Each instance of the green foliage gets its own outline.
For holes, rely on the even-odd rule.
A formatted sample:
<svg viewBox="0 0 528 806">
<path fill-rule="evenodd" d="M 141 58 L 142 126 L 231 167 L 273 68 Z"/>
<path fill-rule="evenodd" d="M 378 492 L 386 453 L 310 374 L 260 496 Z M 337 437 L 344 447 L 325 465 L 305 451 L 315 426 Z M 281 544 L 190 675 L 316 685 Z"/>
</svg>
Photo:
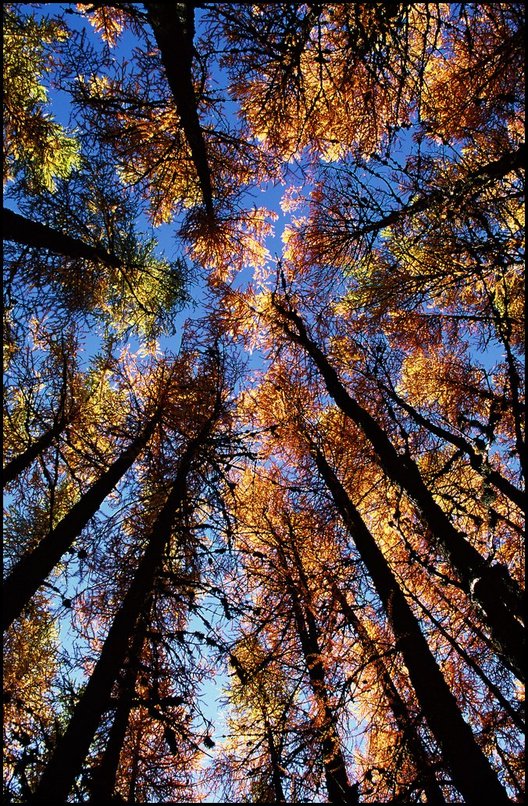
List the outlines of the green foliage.
<svg viewBox="0 0 528 806">
<path fill-rule="evenodd" d="M 4 10 L 4 168 L 3 179 L 5 183 L 23 173 L 30 191 L 37 192 L 43 188 L 52 191 L 56 188 L 55 179 L 67 177 L 80 163 L 79 145 L 75 138 L 67 134 L 62 126 L 54 121 L 48 108 L 48 93 L 42 82 L 42 75 L 51 67 L 52 59 L 47 52 L 47 45 L 64 41 L 69 35 L 63 23 L 55 19 L 44 19 L 37 21 L 32 15 L 22 16 L 17 13 L 14 6 L 7 6 Z"/>
<path fill-rule="evenodd" d="M 56 231 L 68 234 L 92 247 L 101 247 L 116 260 L 116 265 L 80 258 L 48 253 L 43 250 L 19 253 L 17 249 L 13 258 L 21 284 L 30 278 L 35 287 L 49 296 L 50 307 L 63 309 L 67 316 L 96 318 L 105 334 L 121 339 L 132 333 L 151 342 L 162 333 L 173 333 L 173 315 L 187 299 L 185 291 L 186 267 L 182 258 L 171 262 L 157 255 L 157 239 L 137 231 L 137 222 L 141 212 L 141 205 L 133 192 L 123 186 L 112 167 L 105 163 L 103 156 L 83 158 L 79 168 L 74 170 L 68 179 L 58 179 L 53 190 L 43 188 L 38 196 L 27 196 L 26 181 L 16 182 L 11 193 L 28 218 L 42 221 Z"/>
</svg>

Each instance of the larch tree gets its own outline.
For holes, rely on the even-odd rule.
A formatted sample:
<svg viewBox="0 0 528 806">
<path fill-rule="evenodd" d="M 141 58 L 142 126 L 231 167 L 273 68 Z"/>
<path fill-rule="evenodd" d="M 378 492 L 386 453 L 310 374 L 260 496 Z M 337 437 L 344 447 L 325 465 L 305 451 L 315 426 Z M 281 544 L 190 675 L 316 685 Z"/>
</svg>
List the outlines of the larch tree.
<svg viewBox="0 0 528 806">
<path fill-rule="evenodd" d="M 7 802 L 192 802 L 223 797 L 230 802 L 435 803 L 523 802 L 525 408 L 524 368 L 524 7 L 519 3 L 226 3 L 190 2 L 9 4 L 4 5 L 4 472 L 5 506 L 4 647 L 4 794 Z"/>
</svg>

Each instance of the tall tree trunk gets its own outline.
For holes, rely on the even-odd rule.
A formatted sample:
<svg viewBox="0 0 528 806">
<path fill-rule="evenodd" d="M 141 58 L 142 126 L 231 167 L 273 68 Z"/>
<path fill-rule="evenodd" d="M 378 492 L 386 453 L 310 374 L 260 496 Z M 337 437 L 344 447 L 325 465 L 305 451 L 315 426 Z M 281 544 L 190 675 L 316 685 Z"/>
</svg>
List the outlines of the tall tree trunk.
<svg viewBox="0 0 528 806">
<path fill-rule="evenodd" d="M 132 465 L 151 437 L 161 416 L 159 409 L 152 417 L 143 431 L 113 463 L 71 509 L 67 515 L 46 535 L 32 551 L 22 557 L 11 571 L 3 584 L 3 601 L 2 624 L 4 632 L 19 615 L 62 557 L 97 511 L 105 499 Z"/>
<path fill-rule="evenodd" d="M 333 498 L 336 508 L 347 527 L 383 605 L 396 641 L 396 647 L 402 656 L 421 708 L 430 728 L 438 743 L 452 775 L 454 783 L 466 802 L 471 804 L 494 803 L 508 803 L 509 799 L 488 760 L 476 742 L 471 730 L 463 718 L 457 703 L 444 678 L 397 581 L 368 528 L 334 472 L 319 449 L 314 449 L 314 457 L 320 474 Z"/>
<path fill-rule="evenodd" d="M 110 628 L 98 661 L 72 716 L 65 733 L 60 739 L 45 769 L 34 794 L 34 802 L 62 803 L 66 800 L 75 779 L 79 774 L 102 717 L 109 705 L 112 689 L 125 660 L 139 618 L 152 594 L 157 573 L 161 565 L 164 551 L 169 541 L 174 523 L 186 495 L 186 481 L 196 455 L 207 438 L 214 420 L 210 418 L 200 430 L 197 436 L 190 441 L 181 458 L 177 473 L 169 495 L 152 528 L 148 545 L 136 571 L 135 575 Z"/>
<path fill-rule="evenodd" d="M 298 633 L 314 698 L 323 719 L 323 724 L 320 730 L 323 760 L 328 798 L 331 803 L 358 804 L 357 787 L 350 784 L 338 734 L 336 718 L 330 702 L 320 650 L 315 622 L 311 613 L 302 606 L 293 581 L 288 578 L 287 583 Z"/>
<path fill-rule="evenodd" d="M 149 2 L 144 4 L 151 24 L 170 88 L 198 177 L 205 207 L 211 215 L 213 211 L 213 196 L 211 176 L 203 131 L 198 116 L 197 103 L 192 74 L 194 23 L 194 2 L 170 3 Z"/>
<path fill-rule="evenodd" d="M 521 623 L 524 619 L 524 598 L 518 586 L 503 565 L 490 566 L 478 552 L 453 525 L 423 481 L 418 467 L 411 457 L 399 455 L 386 433 L 366 409 L 350 396 L 324 354 L 312 340 L 300 315 L 275 298 L 274 305 L 281 316 L 281 326 L 288 337 L 303 348 L 315 363 L 325 383 L 328 392 L 338 407 L 359 427 L 374 449 L 384 471 L 391 480 L 407 493 L 409 497 L 416 505 L 436 542 L 438 548 L 446 557 L 459 576 L 463 589 L 479 606 L 487 622 L 496 652 L 519 679 L 524 680 L 524 656 L 525 634 Z"/>
<path fill-rule="evenodd" d="M 442 804 L 446 802 L 441 789 L 436 779 L 429 757 L 406 705 L 391 677 L 388 667 L 383 658 L 379 656 L 376 646 L 353 608 L 348 602 L 345 595 L 334 580 L 330 580 L 334 597 L 339 603 L 342 612 L 370 658 L 370 662 L 374 665 L 386 699 L 393 713 L 397 725 L 412 757 L 415 767 L 419 784 L 423 787 L 428 803 L 435 804 Z"/>
<path fill-rule="evenodd" d="M 32 220 L 9 209 L 3 207 L 3 218 L 4 230 L 3 239 L 16 242 L 27 246 L 47 249 L 53 253 L 73 258 L 83 258 L 100 261 L 112 267 L 119 268 L 121 264 L 117 258 L 109 253 L 102 247 L 93 246 L 46 225 Z"/>
<path fill-rule="evenodd" d="M 337 727 L 337 720 L 331 705 L 319 643 L 317 624 L 311 610 L 311 598 L 307 580 L 299 553 L 296 546 L 293 526 L 288 519 L 290 540 L 287 545 L 293 557 L 293 562 L 299 577 L 299 586 L 291 576 L 290 565 L 286 552 L 286 546 L 281 539 L 280 535 L 276 535 L 278 552 L 281 559 L 285 582 L 292 605 L 292 609 L 314 699 L 321 714 L 323 723 L 320 732 L 328 798 L 331 803 L 358 804 L 358 785 L 350 785 Z"/>
<path fill-rule="evenodd" d="M 282 785 L 282 773 L 280 767 L 279 753 L 275 745 L 274 737 L 272 728 L 266 714 L 264 716 L 266 731 L 266 736 L 268 747 L 272 771 L 272 785 L 276 803 L 286 803 L 286 799 L 284 793 Z"/>
<path fill-rule="evenodd" d="M 118 686 L 118 700 L 114 718 L 100 763 L 92 774 L 90 790 L 90 801 L 96 803 L 110 803 L 114 795 L 120 757 L 124 742 L 134 698 L 142 649 L 145 638 L 146 617 L 142 615 L 138 621 L 129 653 L 126 661 L 122 679 Z"/>
</svg>

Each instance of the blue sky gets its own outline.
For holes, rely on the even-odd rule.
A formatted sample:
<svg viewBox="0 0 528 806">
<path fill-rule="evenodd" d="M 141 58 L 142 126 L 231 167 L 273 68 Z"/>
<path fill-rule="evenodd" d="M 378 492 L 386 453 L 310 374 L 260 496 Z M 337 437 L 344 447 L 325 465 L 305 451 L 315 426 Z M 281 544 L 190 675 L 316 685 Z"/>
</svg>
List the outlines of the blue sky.
<svg viewBox="0 0 528 806">
<path fill-rule="evenodd" d="M 272 262 L 282 251 L 281 233 L 290 218 L 280 210 L 280 201 L 284 188 L 280 185 L 275 187 L 259 188 L 248 194 L 248 204 L 264 205 L 278 214 L 274 235 L 266 241 Z M 176 334 L 170 337 L 165 336 L 160 339 L 160 346 L 173 352 L 178 352 L 183 324 L 187 318 L 196 319 L 201 315 L 205 284 L 204 279 L 197 275 L 196 279 L 190 286 L 189 290 L 195 305 L 186 306 L 176 317 Z M 221 671 L 216 681 L 211 681 L 205 685 L 202 692 L 205 716 L 215 724 L 215 733 L 214 738 L 218 739 L 224 731 L 222 713 L 219 709 L 219 699 L 222 695 L 222 689 L 227 683 L 227 676 Z M 169 259 L 182 248 L 175 240 L 175 227 L 171 224 L 166 224 L 154 230 L 160 249 Z M 50 90 L 50 107 L 57 121 L 66 126 L 70 125 L 70 107 L 67 95 Z M 70 15 L 67 20 L 72 27 L 85 29 L 92 43 L 96 44 L 98 39 L 89 22 L 76 15 Z M 134 45 L 134 37 L 127 32 L 121 38 L 118 46 L 115 51 L 116 56 L 127 56 Z M 28 6 L 28 10 L 38 15 L 54 13 L 62 8 L 62 4 L 43 4 L 39 6 Z M 85 340 L 85 356 L 87 362 L 92 353 L 98 349 L 99 343 L 98 338 L 92 335 Z M 67 630 L 67 615 L 61 625 L 61 632 L 65 647 L 79 639 Z M 490 366 L 500 357 L 498 348 L 493 346 L 480 357 Z M 198 616 L 193 616 L 189 625 L 190 630 L 203 630 L 203 625 Z M 247 268 L 237 279 L 236 283 L 243 283 L 251 279 L 251 271 Z M 261 357 L 257 354 L 251 357 L 251 368 L 258 368 Z M 141 226 L 147 233 L 151 226 L 145 215 L 141 221 Z M 63 589 L 65 595 L 73 594 L 74 588 L 69 586 Z M 130 344 L 133 350 L 139 347 L 139 340 L 133 339 Z M 216 77 L 220 85 L 223 83 L 223 76 L 220 72 Z M 405 152 L 405 139 L 409 134 L 403 137 L 402 148 Z M 104 506 L 102 512 L 103 516 L 108 511 Z M 11 205 L 7 194 L 7 204 Z"/>
</svg>

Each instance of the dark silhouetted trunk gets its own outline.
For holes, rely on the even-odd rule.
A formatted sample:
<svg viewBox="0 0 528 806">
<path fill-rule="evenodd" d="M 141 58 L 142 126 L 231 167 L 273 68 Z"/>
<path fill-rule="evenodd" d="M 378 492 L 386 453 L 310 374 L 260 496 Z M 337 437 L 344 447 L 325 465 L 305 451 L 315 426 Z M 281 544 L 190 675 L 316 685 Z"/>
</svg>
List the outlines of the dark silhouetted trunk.
<svg viewBox="0 0 528 806">
<path fill-rule="evenodd" d="M 266 716 L 265 717 L 266 737 L 267 741 L 272 772 L 272 785 L 276 803 L 286 803 L 286 799 L 284 793 L 282 785 L 282 774 L 279 755 L 276 747 L 272 728 Z"/>
<path fill-rule="evenodd" d="M 386 433 L 366 409 L 350 396 L 324 354 L 310 338 L 303 320 L 295 311 L 287 307 L 275 298 L 274 304 L 282 319 L 281 325 L 286 335 L 305 350 L 315 363 L 325 383 L 328 392 L 336 404 L 362 431 L 371 444 L 385 473 L 400 488 L 404 490 L 417 507 L 429 529 L 437 547 L 444 555 L 458 575 L 463 589 L 479 606 L 487 622 L 496 652 L 519 679 L 524 680 L 524 656 L 525 634 L 520 621 L 524 619 L 523 595 L 503 565 L 490 566 L 478 552 L 452 524 L 425 484 L 418 467 L 411 457 L 399 455 Z"/>
<path fill-rule="evenodd" d="M 3 605 L 2 622 L 3 630 L 7 629 L 19 615 L 65 553 L 72 545 L 106 498 L 130 468 L 151 437 L 162 413 L 158 410 L 143 431 L 88 490 L 61 521 L 46 535 L 32 551 L 22 557 L 10 572 L 3 585 Z"/>
<path fill-rule="evenodd" d="M 323 724 L 321 730 L 321 745 L 328 798 L 331 803 L 358 804 L 358 796 L 357 787 L 350 784 L 337 730 L 337 720 L 331 705 L 325 677 L 325 670 L 322 662 L 315 621 L 308 609 L 303 608 L 292 580 L 288 578 L 287 583 L 297 630 L 314 698 L 323 718 Z"/>
<path fill-rule="evenodd" d="M 68 423 L 68 419 L 64 417 L 58 420 L 52 427 L 45 432 L 20 454 L 9 461 L 3 469 L 3 486 L 11 482 L 21 473 L 31 465 L 35 459 L 49 447 L 53 442 L 64 430 Z"/>
<path fill-rule="evenodd" d="M 97 803 L 111 803 L 114 794 L 121 753 L 125 738 L 134 699 L 142 648 L 144 643 L 146 620 L 143 616 L 138 621 L 130 650 L 118 688 L 118 700 L 112 724 L 100 763 L 92 775 L 90 789 L 90 802 Z"/>
<path fill-rule="evenodd" d="M 65 801 L 81 769 L 103 715 L 109 706 L 112 690 L 120 670 L 123 666 L 141 614 L 146 609 L 151 598 L 157 574 L 162 564 L 163 554 L 170 539 L 174 524 L 186 496 L 186 480 L 197 453 L 208 437 L 214 420 L 210 418 L 204 425 L 197 436 L 190 441 L 181 458 L 176 476 L 166 501 L 153 525 L 148 545 L 136 571 L 135 575 L 110 628 L 97 663 L 67 727 L 45 768 L 34 795 L 34 802 L 61 803 Z"/>
<path fill-rule="evenodd" d="M 311 602 L 310 591 L 300 555 L 297 549 L 294 527 L 288 522 L 290 540 L 285 546 L 280 535 L 276 535 L 278 552 L 281 559 L 286 587 L 292 604 L 292 609 L 314 699 L 322 717 L 320 736 L 328 798 L 331 803 L 358 804 L 358 785 L 351 785 L 348 778 L 345 761 L 337 728 L 337 719 L 331 705 L 319 643 L 318 628 L 310 606 Z M 298 585 L 294 580 L 290 571 L 290 562 L 286 553 L 286 546 L 292 555 L 293 563 L 299 578 Z"/>
<path fill-rule="evenodd" d="M 9 209 L 3 207 L 3 222 L 4 228 L 3 239 L 16 242 L 31 247 L 44 248 L 54 253 L 73 258 L 83 258 L 100 261 L 110 266 L 118 268 L 121 264 L 117 258 L 109 253 L 104 248 L 93 246 L 43 224 L 27 218 Z"/>
<path fill-rule="evenodd" d="M 149 2 L 144 4 L 147 10 L 149 21 L 152 27 L 170 88 L 198 177 L 205 207 L 210 214 L 213 212 L 213 195 L 211 177 L 203 131 L 198 116 L 197 103 L 192 74 L 194 23 L 194 2 L 164 3 Z"/>
<path fill-rule="evenodd" d="M 432 768 L 430 760 L 405 702 L 399 693 L 393 681 L 385 660 L 379 654 L 368 632 L 341 590 L 335 582 L 331 580 L 333 595 L 338 602 L 347 621 L 351 626 L 375 668 L 388 704 L 392 711 L 397 725 L 414 762 L 417 775 L 417 783 L 422 786 L 427 799 L 427 803 L 436 804 L 445 804 L 445 800 Z"/>
<path fill-rule="evenodd" d="M 376 542 L 336 475 L 319 449 L 314 448 L 314 457 L 321 476 L 333 498 L 336 508 L 347 527 L 383 605 L 396 641 L 396 649 L 401 653 L 423 714 L 441 749 L 445 762 L 451 773 L 455 785 L 467 803 L 476 804 L 489 803 L 508 803 L 509 799 L 488 760 L 476 742 L 471 730 L 463 718 L 455 698 L 449 688 L 399 585 Z"/>
</svg>

